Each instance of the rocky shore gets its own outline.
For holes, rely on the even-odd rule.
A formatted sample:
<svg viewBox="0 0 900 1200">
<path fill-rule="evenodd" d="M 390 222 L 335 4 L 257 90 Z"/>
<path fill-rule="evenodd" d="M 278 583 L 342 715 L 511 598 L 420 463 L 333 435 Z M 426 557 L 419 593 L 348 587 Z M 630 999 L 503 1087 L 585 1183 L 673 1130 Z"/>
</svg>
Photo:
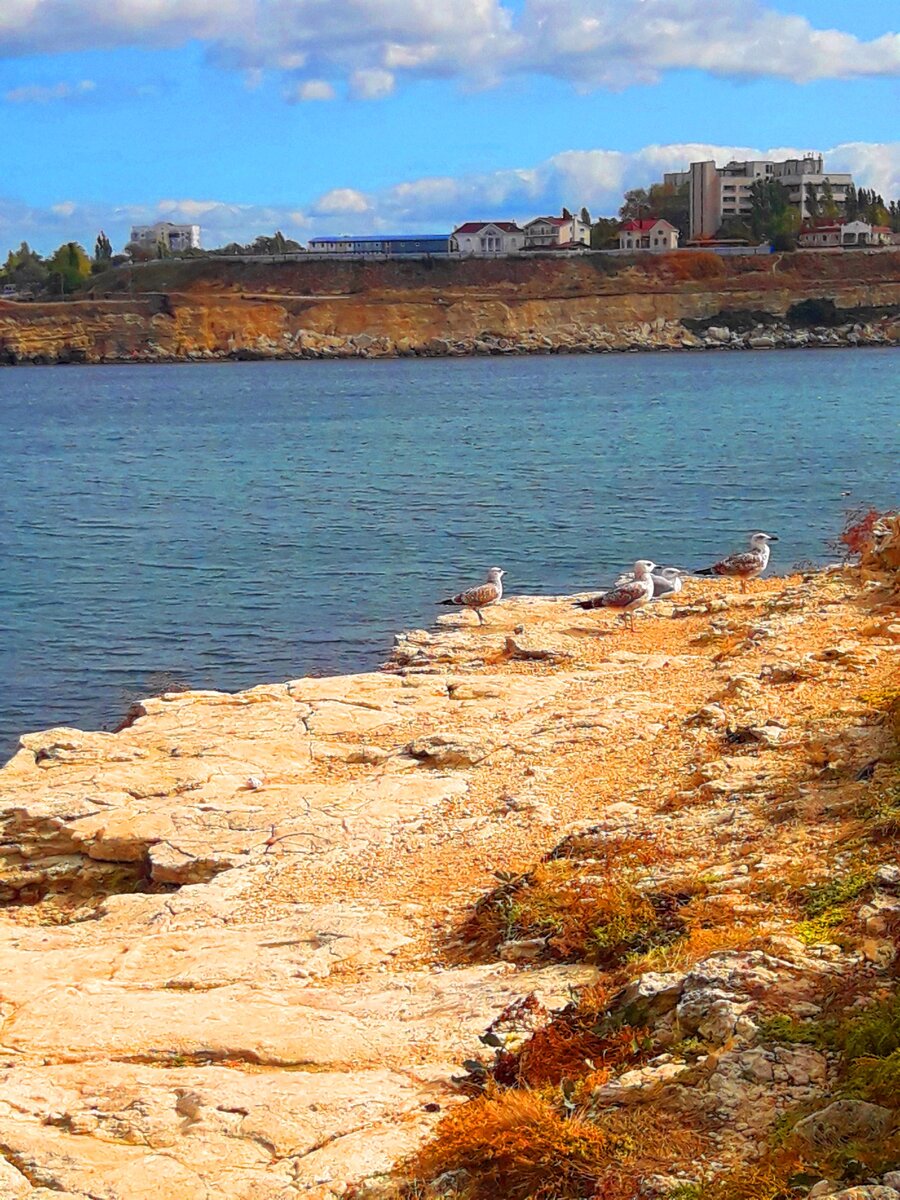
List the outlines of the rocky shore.
<svg viewBox="0 0 900 1200">
<path fill-rule="evenodd" d="M 742 319 L 736 324 L 692 322 L 691 326 L 663 318 L 614 328 L 572 325 L 547 334 L 532 329 L 509 338 L 488 332 L 469 338 L 432 337 L 422 340 L 362 334 L 338 335 L 302 330 L 275 338 L 262 334 L 245 344 L 173 354 L 150 338 L 144 345 L 125 354 L 108 353 L 98 356 L 81 347 L 65 346 L 53 354 L 42 352 L 25 356 L 10 348 L 0 351 L 0 365 L 79 365 L 103 363 L 153 363 L 336 359 L 429 358 L 516 355 L 581 354 L 664 351 L 808 349 L 898 346 L 900 342 L 900 319 L 888 316 L 874 322 L 800 328 L 772 318 L 764 322 Z"/>
<path fill-rule="evenodd" d="M 710 253 L 686 253 L 610 260 L 607 255 L 402 262 L 248 263 L 205 260 L 167 261 L 97 275 L 86 294 L 62 302 L 0 303 L 0 364 L 191 362 L 269 359 L 306 359 L 796 348 L 897 345 L 900 340 L 900 253 L 848 255 L 802 254 L 722 259 Z"/>
<path fill-rule="evenodd" d="M 676 603 L 656 603 L 628 634 L 607 613 L 574 610 L 570 598 L 506 597 L 480 628 L 468 612 L 401 636 L 383 672 L 265 684 L 239 694 L 176 692 L 142 701 L 115 735 L 60 728 L 27 735 L 0 775 L 0 1193 L 4 1200 L 331 1200 L 340 1197 L 734 1200 L 781 1195 L 887 1200 L 900 1198 L 900 855 L 900 516 L 876 525 L 859 566 L 756 581 L 745 597 L 718 580 L 690 580 Z"/>
</svg>

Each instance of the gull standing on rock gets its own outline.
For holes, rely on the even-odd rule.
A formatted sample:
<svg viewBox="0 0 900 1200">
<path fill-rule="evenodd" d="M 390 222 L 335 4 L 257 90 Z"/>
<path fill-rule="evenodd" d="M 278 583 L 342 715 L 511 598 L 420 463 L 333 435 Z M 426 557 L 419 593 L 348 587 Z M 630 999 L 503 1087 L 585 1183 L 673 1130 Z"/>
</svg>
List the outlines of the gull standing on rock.
<svg viewBox="0 0 900 1200">
<path fill-rule="evenodd" d="M 682 591 L 683 582 L 681 577 L 682 573 L 680 569 L 671 567 L 657 568 L 652 572 L 653 588 L 653 600 Z M 625 572 L 616 579 L 615 587 L 619 588 L 633 581 L 634 577 L 634 572 Z"/>
<path fill-rule="evenodd" d="M 585 601 L 576 601 L 574 606 L 587 610 L 603 607 L 619 610 L 622 619 L 629 618 L 632 632 L 634 632 L 634 612 L 651 601 L 654 594 L 654 583 L 652 573 L 656 568 L 656 564 L 649 560 L 639 560 L 634 563 L 633 577 L 631 581 Z"/>
<path fill-rule="evenodd" d="M 503 569 L 496 567 L 491 567 L 487 574 L 487 581 L 483 584 L 470 588 L 452 597 L 438 601 L 440 605 L 453 605 L 472 609 L 476 612 L 480 624 L 484 624 L 482 609 L 500 601 L 503 593 L 502 578 L 505 573 Z"/>
<path fill-rule="evenodd" d="M 770 554 L 769 542 L 779 541 L 777 537 L 763 532 L 754 532 L 750 538 L 751 550 L 734 554 L 723 559 L 709 567 L 697 570 L 695 573 L 699 575 L 715 575 L 740 578 L 742 592 L 746 592 L 746 580 L 758 577 L 768 565 Z"/>
</svg>

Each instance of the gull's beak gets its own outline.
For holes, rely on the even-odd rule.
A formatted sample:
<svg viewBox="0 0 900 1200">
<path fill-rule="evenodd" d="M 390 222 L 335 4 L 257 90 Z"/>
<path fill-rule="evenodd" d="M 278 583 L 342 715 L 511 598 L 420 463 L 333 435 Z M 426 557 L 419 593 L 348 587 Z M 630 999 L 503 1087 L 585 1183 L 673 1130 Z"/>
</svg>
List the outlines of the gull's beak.
<svg viewBox="0 0 900 1200">
<path fill-rule="evenodd" d="M 776 542 L 780 539 L 777 536 L 773 535 L 769 535 L 767 539 L 771 542 Z"/>
</svg>

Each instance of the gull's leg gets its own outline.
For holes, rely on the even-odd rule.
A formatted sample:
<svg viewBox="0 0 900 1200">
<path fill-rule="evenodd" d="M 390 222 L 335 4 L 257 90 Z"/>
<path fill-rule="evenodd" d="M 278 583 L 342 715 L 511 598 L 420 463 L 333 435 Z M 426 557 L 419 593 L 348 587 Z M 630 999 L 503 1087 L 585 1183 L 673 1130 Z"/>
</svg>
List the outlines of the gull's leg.
<svg viewBox="0 0 900 1200">
<path fill-rule="evenodd" d="M 484 624 L 484 619 L 481 610 L 476 608 L 475 610 L 478 617 L 479 622 L 480 626 Z"/>
<path fill-rule="evenodd" d="M 746 579 L 742 575 L 741 580 L 741 588 L 742 594 L 746 594 Z"/>
</svg>

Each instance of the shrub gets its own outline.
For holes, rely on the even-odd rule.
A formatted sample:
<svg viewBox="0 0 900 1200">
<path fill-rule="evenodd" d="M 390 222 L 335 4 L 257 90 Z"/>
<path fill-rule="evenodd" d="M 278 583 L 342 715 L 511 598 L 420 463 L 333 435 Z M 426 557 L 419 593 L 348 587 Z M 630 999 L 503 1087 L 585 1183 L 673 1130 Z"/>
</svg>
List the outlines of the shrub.
<svg viewBox="0 0 900 1200">
<path fill-rule="evenodd" d="M 466 1172 L 465 1193 L 468 1200 L 581 1200 L 594 1194 L 597 1176 L 616 1154 L 617 1144 L 600 1127 L 575 1114 L 566 1116 L 564 1106 L 546 1094 L 532 1091 L 510 1091 L 480 1097 L 452 1110 L 437 1127 L 435 1137 L 404 1167 L 415 1180 L 423 1183 L 449 1171 Z"/>
</svg>

